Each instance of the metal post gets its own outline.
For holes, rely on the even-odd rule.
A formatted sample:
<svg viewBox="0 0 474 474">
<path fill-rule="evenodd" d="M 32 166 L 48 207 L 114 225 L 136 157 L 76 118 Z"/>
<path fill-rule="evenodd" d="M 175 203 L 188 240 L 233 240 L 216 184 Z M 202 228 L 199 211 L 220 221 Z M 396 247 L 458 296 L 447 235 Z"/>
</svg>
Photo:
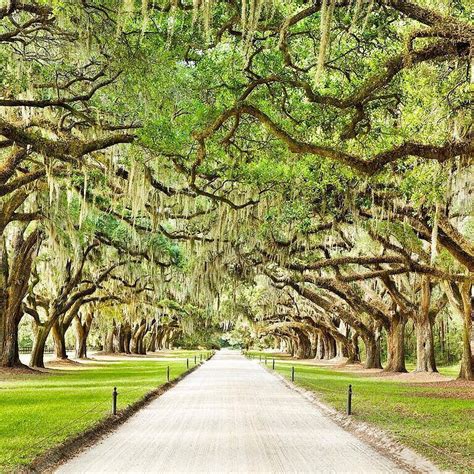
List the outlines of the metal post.
<svg viewBox="0 0 474 474">
<path fill-rule="evenodd" d="M 202 353 L 200 353 L 200 360 L 202 363 Z"/>
<path fill-rule="evenodd" d="M 352 386 L 350 383 L 348 388 L 347 403 L 347 415 L 351 415 L 352 413 Z"/>
<path fill-rule="evenodd" d="M 272 362 L 272 369 L 275 370 L 275 359 L 273 359 Z"/>
<path fill-rule="evenodd" d="M 117 389 L 115 386 L 112 393 L 112 414 L 115 415 L 117 414 L 117 398 L 118 394 Z"/>
<path fill-rule="evenodd" d="M 295 378 L 295 370 L 294 366 L 292 366 L 291 375 L 291 381 L 294 382 Z"/>
<path fill-rule="evenodd" d="M 197 361 L 197 357 L 195 354 L 194 359 L 194 363 L 196 366 Z"/>
<path fill-rule="evenodd" d="M 186 361 L 187 369 L 189 369 L 189 360 L 187 357 Z"/>
<path fill-rule="evenodd" d="M 265 365 L 267 365 L 267 358 L 265 356 Z"/>
<path fill-rule="evenodd" d="M 167 366 L 167 382 L 171 381 L 170 380 L 170 366 Z"/>
</svg>

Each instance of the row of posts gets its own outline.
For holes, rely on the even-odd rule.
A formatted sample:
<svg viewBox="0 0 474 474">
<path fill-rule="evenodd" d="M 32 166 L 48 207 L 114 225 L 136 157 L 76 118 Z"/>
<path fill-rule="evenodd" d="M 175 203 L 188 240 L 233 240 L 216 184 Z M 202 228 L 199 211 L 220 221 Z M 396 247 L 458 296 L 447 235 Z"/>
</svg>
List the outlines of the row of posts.
<svg viewBox="0 0 474 474">
<path fill-rule="evenodd" d="M 118 394 L 117 387 L 113 387 L 112 398 L 112 414 L 115 415 L 117 414 L 117 402 Z M 166 374 L 167 382 L 170 382 L 170 366 L 167 366 Z M 206 360 L 207 360 L 212 356 L 212 352 L 208 353 L 206 353 Z M 203 355 L 201 352 L 199 355 L 199 360 L 201 363 L 203 359 Z M 186 358 L 186 366 L 188 370 L 189 368 L 189 358 Z M 194 365 L 197 365 L 197 355 L 195 355 L 194 358 Z"/>
<path fill-rule="evenodd" d="M 352 413 L 352 384 L 349 384 L 347 393 L 347 397 L 346 410 L 347 415 L 351 415 Z M 295 380 L 295 368 L 293 365 L 291 368 L 291 381 L 294 382 Z M 272 370 L 275 370 L 275 358 L 273 358 L 272 361 Z M 265 357 L 264 360 L 265 365 L 267 365 L 267 357 Z M 259 357 L 260 363 L 262 360 L 262 356 L 260 353 Z"/>
</svg>

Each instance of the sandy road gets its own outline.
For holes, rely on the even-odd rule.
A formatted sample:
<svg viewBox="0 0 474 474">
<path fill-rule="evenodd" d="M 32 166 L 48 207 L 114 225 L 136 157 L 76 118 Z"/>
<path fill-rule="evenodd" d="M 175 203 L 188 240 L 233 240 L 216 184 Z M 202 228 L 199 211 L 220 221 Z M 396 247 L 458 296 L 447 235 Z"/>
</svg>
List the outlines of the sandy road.
<svg viewBox="0 0 474 474">
<path fill-rule="evenodd" d="M 100 472 L 143 473 L 148 472 L 197 473 L 231 472 L 262 473 L 313 472 L 336 473 L 401 472 L 394 463 L 337 425 L 321 413 L 317 407 L 258 365 L 233 352 L 221 351 L 212 359 L 138 413 L 104 440 L 61 467 L 59 473 L 93 473 Z"/>
</svg>

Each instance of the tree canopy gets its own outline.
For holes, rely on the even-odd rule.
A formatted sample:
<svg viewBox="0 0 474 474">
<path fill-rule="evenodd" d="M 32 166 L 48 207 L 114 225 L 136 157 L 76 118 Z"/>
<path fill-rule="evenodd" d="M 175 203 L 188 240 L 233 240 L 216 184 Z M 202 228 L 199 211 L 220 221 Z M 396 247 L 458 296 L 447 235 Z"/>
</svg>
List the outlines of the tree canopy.
<svg viewBox="0 0 474 474">
<path fill-rule="evenodd" d="M 474 29 L 468 0 L 313 0 L 169 0 L 80 0 L 30 1 L 10 0 L 0 5 L 0 60 L 4 73 L 0 80 L 0 359 L 3 366 L 18 366 L 18 326 L 32 323 L 34 338 L 31 365 L 42 367 L 45 346 L 52 337 L 57 357 L 66 358 L 66 334 L 75 327 L 77 357 L 85 357 L 90 330 L 100 333 L 103 351 L 142 352 L 176 344 L 218 344 L 219 334 L 233 329 L 247 347 L 260 341 L 290 350 L 297 357 L 364 359 L 366 367 L 405 372 L 408 352 L 415 354 L 418 371 L 434 371 L 450 336 L 461 363 L 461 378 L 473 379 L 472 334 L 474 266 L 474 187 L 472 98 Z M 413 349 L 407 348 L 406 327 L 413 327 Z"/>
</svg>

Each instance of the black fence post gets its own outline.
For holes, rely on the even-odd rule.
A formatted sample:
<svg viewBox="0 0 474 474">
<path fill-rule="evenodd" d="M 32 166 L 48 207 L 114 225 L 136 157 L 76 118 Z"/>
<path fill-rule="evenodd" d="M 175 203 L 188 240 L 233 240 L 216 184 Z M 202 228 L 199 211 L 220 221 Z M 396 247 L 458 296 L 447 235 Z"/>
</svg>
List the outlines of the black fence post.
<svg viewBox="0 0 474 474">
<path fill-rule="evenodd" d="M 187 358 L 186 361 L 187 369 L 189 369 L 189 358 Z"/>
<path fill-rule="evenodd" d="M 352 386 L 353 385 L 349 384 L 347 398 L 347 415 L 351 415 L 352 413 Z"/>
<path fill-rule="evenodd" d="M 295 378 L 295 370 L 294 366 L 292 366 L 291 375 L 291 381 L 294 382 Z"/>
<path fill-rule="evenodd" d="M 112 393 L 112 414 L 115 415 L 117 414 L 117 398 L 118 394 L 117 389 L 115 386 Z"/>
<path fill-rule="evenodd" d="M 275 359 L 273 359 L 272 362 L 272 369 L 275 370 Z"/>
<path fill-rule="evenodd" d="M 200 353 L 200 362 L 202 362 L 202 353 Z"/>
<path fill-rule="evenodd" d="M 265 365 L 267 365 L 267 358 L 265 356 Z"/>
<path fill-rule="evenodd" d="M 171 381 L 170 380 L 170 366 L 167 366 L 167 382 Z"/>
<path fill-rule="evenodd" d="M 196 366 L 197 362 L 197 357 L 195 354 L 194 359 L 194 363 Z"/>
</svg>

